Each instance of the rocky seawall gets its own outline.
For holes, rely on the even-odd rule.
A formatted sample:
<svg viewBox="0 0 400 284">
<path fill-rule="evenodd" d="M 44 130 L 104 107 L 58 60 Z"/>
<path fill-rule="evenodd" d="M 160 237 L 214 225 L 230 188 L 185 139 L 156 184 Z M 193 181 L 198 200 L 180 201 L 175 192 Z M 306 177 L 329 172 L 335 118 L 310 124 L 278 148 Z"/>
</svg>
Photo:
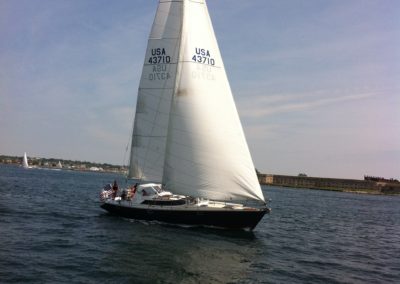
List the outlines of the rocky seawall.
<svg viewBox="0 0 400 284">
<path fill-rule="evenodd" d="M 400 194 L 400 183 L 395 181 L 391 182 L 386 182 L 367 180 L 346 179 L 326 178 L 317 177 L 295 176 L 264 174 L 259 174 L 258 176 L 260 184 L 278 186 L 301 188 L 315 189 L 357 193 L 372 194 L 390 194 L 388 195 Z"/>
</svg>

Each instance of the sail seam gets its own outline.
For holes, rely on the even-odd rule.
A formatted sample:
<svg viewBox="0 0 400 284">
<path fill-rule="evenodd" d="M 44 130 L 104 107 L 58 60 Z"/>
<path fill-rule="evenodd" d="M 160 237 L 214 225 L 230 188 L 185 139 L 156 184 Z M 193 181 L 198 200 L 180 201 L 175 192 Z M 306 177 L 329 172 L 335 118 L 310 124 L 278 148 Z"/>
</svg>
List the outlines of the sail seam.
<svg viewBox="0 0 400 284">
<path fill-rule="evenodd" d="M 142 135 L 136 134 L 135 136 L 135 134 L 132 136 L 141 137 L 149 137 L 154 138 L 152 137 L 157 138 L 164 138 L 167 136 L 163 135 L 158 135 L 160 136 L 154 135 Z"/>
<path fill-rule="evenodd" d="M 180 38 L 176 37 L 152 37 L 154 38 L 149 38 L 148 41 L 153 40 L 177 40 Z"/>
<path fill-rule="evenodd" d="M 181 61 L 181 63 L 188 63 L 197 64 L 201 66 L 207 66 L 207 67 L 220 69 L 224 67 L 223 66 L 219 66 L 213 65 L 204 64 L 192 61 L 186 60 L 185 61 Z"/>
<path fill-rule="evenodd" d="M 162 87 L 141 87 L 140 86 L 139 91 L 141 90 L 148 89 L 156 89 L 169 90 L 173 90 L 173 87 L 164 87 L 166 88 Z"/>
<path fill-rule="evenodd" d="M 144 66 L 153 66 L 162 65 L 162 63 L 158 64 L 154 64 L 150 63 L 151 64 L 147 63 L 144 63 Z M 170 65 L 177 65 L 178 63 L 179 62 L 175 62 L 171 63 L 167 63 Z"/>
</svg>

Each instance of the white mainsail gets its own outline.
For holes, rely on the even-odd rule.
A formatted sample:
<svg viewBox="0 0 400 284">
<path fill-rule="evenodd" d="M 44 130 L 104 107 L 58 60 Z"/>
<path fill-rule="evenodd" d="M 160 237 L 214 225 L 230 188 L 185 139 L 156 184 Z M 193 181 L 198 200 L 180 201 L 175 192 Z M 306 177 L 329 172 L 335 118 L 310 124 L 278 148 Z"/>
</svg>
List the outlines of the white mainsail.
<svg viewBox="0 0 400 284">
<path fill-rule="evenodd" d="M 130 166 L 128 176 L 146 181 L 155 181 L 160 182 L 162 178 L 170 107 L 176 79 L 176 73 L 182 23 L 182 2 L 172 1 L 160 1 L 150 35 L 146 52 L 144 65 L 140 82 L 137 101 L 134 126 L 131 147 Z"/>
<path fill-rule="evenodd" d="M 23 158 L 22 164 L 23 168 L 27 168 L 25 169 L 29 168 L 29 166 L 26 152 L 25 151 Z"/>
<path fill-rule="evenodd" d="M 219 200 L 237 200 L 250 199 L 265 201 L 262 193 L 232 95 L 205 1 L 197 0 L 165 1 L 161 0 L 157 12 L 150 37 L 139 90 L 131 155 L 131 176 L 137 171 L 132 165 L 138 165 L 145 180 L 158 180 L 162 174 L 162 183 L 174 193 Z M 156 62 L 150 59 L 155 50 L 165 51 L 158 55 Z M 154 79 L 159 69 L 164 76 Z M 168 55 L 170 62 L 166 59 Z"/>
</svg>

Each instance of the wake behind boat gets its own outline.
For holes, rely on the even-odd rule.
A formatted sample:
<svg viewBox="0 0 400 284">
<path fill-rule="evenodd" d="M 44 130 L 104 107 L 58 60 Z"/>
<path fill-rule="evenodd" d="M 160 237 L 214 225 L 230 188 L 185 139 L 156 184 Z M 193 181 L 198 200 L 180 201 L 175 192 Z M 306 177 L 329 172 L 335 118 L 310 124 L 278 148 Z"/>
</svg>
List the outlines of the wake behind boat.
<svg viewBox="0 0 400 284">
<path fill-rule="evenodd" d="M 160 0 L 148 43 L 138 94 L 132 140 L 129 172 L 128 177 L 140 180 L 141 184 L 137 186 L 133 195 L 133 188 L 119 194 L 117 190 L 112 190 L 112 194 L 106 189 L 101 194 L 103 204 L 100 206 L 109 212 L 130 218 L 181 224 L 214 226 L 226 228 L 246 228 L 253 229 L 261 219 L 269 210 L 266 206 L 232 95 L 205 1 L 177 0 L 172 1 Z M 258 202 L 258 206 L 249 207 L 242 205 L 249 201 Z"/>
</svg>

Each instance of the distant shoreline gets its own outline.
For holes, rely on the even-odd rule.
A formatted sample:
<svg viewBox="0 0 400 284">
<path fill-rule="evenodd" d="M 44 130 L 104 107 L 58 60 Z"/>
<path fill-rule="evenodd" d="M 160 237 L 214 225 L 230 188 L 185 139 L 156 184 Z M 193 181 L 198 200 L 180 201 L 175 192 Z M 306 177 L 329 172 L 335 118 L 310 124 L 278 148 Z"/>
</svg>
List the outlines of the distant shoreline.
<svg viewBox="0 0 400 284">
<path fill-rule="evenodd" d="M 46 167 L 40 167 L 35 166 L 31 167 L 27 170 L 40 170 L 59 171 L 67 171 L 76 172 L 99 173 L 115 174 L 120 175 L 124 175 L 127 173 L 120 171 L 111 171 L 105 170 L 99 171 L 95 171 L 88 169 L 72 169 L 66 168 Z M 0 164 L 1 165 L 13 167 L 18 167 L 22 168 L 23 167 L 19 164 L 1 163 Z"/>
<path fill-rule="evenodd" d="M 127 174 L 127 167 L 118 165 L 114 165 L 105 163 L 96 163 L 84 161 L 77 161 L 61 159 L 54 158 L 50 158 L 28 157 L 28 164 L 34 168 L 49 169 L 55 170 L 58 169 L 77 171 L 90 172 L 103 172 L 110 173 Z M 0 155 L 0 164 L 20 166 L 22 163 L 23 156 L 14 156 Z M 59 161 L 62 164 L 61 169 L 58 165 Z"/>
<path fill-rule="evenodd" d="M 329 178 L 312 177 L 304 176 L 296 176 L 264 174 L 257 172 L 258 178 L 261 185 L 267 185 L 283 187 L 332 191 L 357 193 L 360 194 L 383 195 L 400 195 L 400 182 L 388 180 L 384 181 L 362 180 L 349 179 Z M 127 174 L 127 166 L 114 165 L 103 163 L 96 163 L 84 161 L 78 161 L 50 158 L 44 158 L 30 157 L 28 162 L 33 168 L 55 170 L 66 170 L 97 173 L 107 173 L 125 175 Z M 0 155 L 0 164 L 8 165 L 21 166 L 23 157 L 21 156 L 14 156 Z M 62 165 L 62 168 L 58 167 L 59 161 Z"/>
</svg>

